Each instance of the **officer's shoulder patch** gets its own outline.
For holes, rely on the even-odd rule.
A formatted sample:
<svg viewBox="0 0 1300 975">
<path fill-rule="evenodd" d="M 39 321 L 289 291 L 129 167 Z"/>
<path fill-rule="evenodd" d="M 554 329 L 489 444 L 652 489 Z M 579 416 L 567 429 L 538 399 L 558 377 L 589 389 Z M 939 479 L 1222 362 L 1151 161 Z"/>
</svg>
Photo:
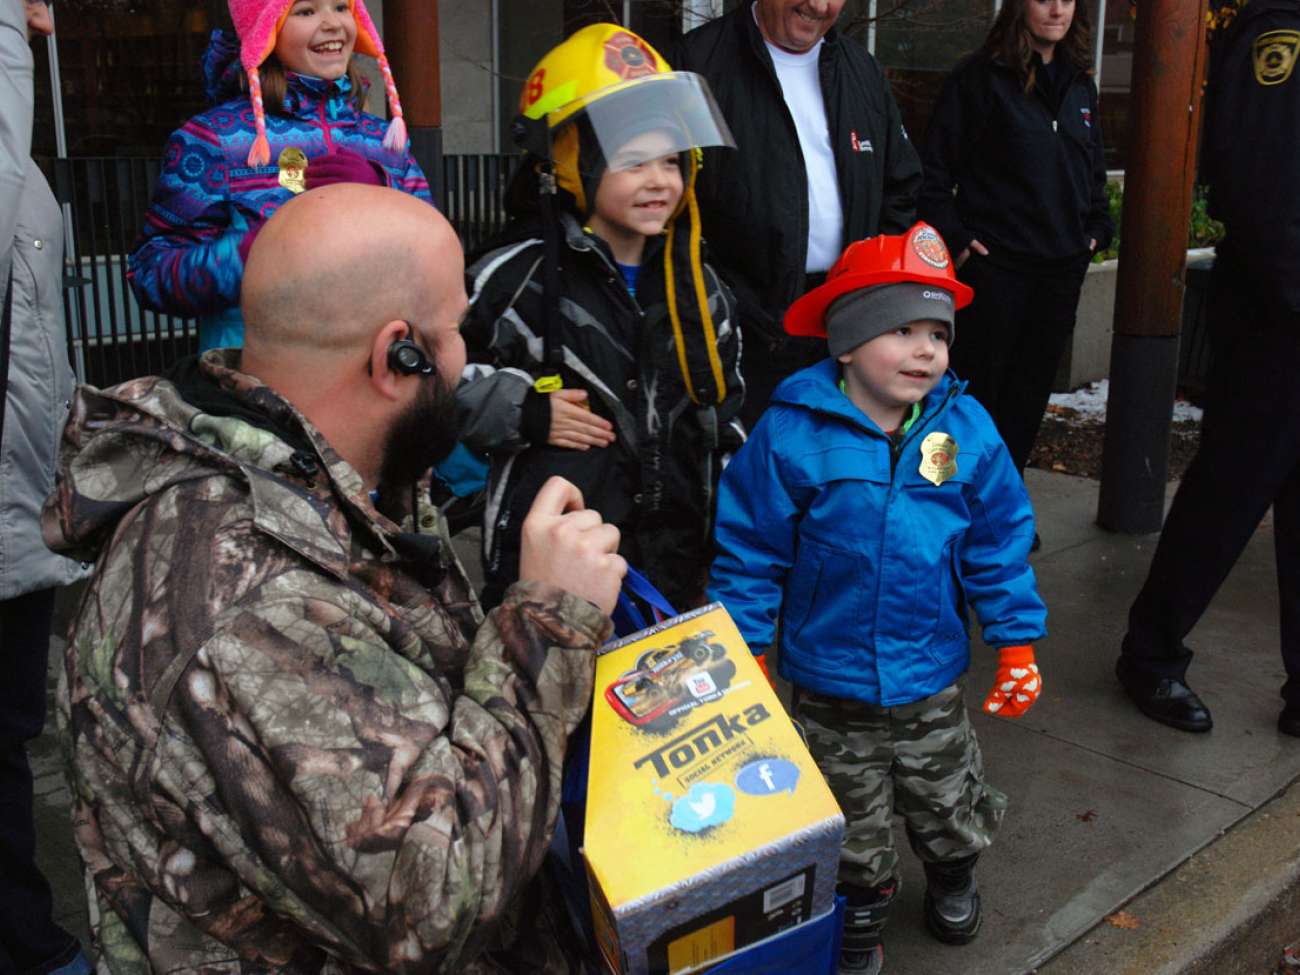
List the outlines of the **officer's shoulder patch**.
<svg viewBox="0 0 1300 975">
<path fill-rule="evenodd" d="M 1290 78 L 1300 49 L 1300 32 L 1286 29 L 1265 32 L 1256 37 L 1253 44 L 1254 71 L 1256 80 L 1260 85 L 1267 86 L 1282 84 Z"/>
</svg>

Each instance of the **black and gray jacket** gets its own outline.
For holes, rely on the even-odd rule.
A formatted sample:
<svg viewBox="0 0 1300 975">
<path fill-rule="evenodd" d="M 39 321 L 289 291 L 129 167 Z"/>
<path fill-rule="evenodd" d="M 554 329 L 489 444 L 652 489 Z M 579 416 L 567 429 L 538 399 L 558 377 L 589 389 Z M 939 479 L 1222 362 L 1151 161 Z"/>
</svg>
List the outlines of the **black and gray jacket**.
<svg viewBox="0 0 1300 975">
<path fill-rule="evenodd" d="M 661 258 L 663 237 L 648 240 L 637 291 L 644 304 L 630 294 L 606 245 L 567 213 L 562 215 L 560 328 L 564 361 L 560 372 L 564 387 L 586 389 L 592 409 L 612 423 L 617 440 L 609 448 L 580 451 L 548 446 L 549 402 L 532 384 L 550 371 L 543 363 L 542 237 L 537 224 L 522 223 L 471 265 L 466 274 L 472 304 L 462 329 L 470 359 L 458 394 L 463 442 L 491 456 L 483 548 L 488 600 L 517 573 L 520 525 L 541 486 L 550 475 L 561 475 L 579 487 L 586 503 L 623 532 L 623 554 L 645 571 L 669 599 L 680 603 L 700 595 L 711 554 L 711 524 L 722 457 L 744 442 L 738 414 L 745 390 L 738 369 L 741 347 L 731 294 L 708 264 L 703 267 L 727 388 L 726 398 L 716 406 L 698 406 L 688 397 L 666 308 Z"/>
</svg>

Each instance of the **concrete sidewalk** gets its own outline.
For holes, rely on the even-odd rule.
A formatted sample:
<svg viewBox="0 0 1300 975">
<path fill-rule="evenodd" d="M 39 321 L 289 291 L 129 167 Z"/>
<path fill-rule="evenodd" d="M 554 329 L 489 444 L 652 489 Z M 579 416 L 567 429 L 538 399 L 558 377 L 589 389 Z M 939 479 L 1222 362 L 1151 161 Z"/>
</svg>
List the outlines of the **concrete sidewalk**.
<svg viewBox="0 0 1300 975">
<path fill-rule="evenodd" d="M 1038 705 L 1019 722 L 974 715 L 990 780 L 1008 794 L 1012 803 L 999 839 L 979 866 L 987 922 L 977 942 L 962 948 L 945 947 L 930 939 L 921 923 L 923 878 L 911 852 L 903 853 L 904 887 L 886 934 L 886 971 L 914 975 L 1043 973 L 1268 972 L 1285 942 L 1300 935 L 1300 788 L 1286 791 L 1300 776 L 1300 740 L 1276 732 L 1282 682 L 1271 525 L 1263 527 L 1188 643 L 1198 652 L 1189 679 L 1213 711 L 1216 727 L 1209 735 L 1188 735 L 1151 722 L 1132 708 L 1114 680 L 1113 668 L 1129 604 L 1145 576 L 1156 538 L 1109 535 L 1094 526 L 1097 482 L 1030 470 L 1028 480 L 1038 513 L 1043 549 L 1034 559 L 1053 634 L 1037 648 L 1046 690 Z M 57 741 L 49 729 L 35 747 L 41 864 L 55 886 L 60 922 L 85 938 L 86 908 L 70 830 Z M 994 654 L 978 646 L 969 682 L 972 706 L 993 682 Z M 1102 919 L 1123 908 L 1129 928 L 1105 924 Z"/>
</svg>

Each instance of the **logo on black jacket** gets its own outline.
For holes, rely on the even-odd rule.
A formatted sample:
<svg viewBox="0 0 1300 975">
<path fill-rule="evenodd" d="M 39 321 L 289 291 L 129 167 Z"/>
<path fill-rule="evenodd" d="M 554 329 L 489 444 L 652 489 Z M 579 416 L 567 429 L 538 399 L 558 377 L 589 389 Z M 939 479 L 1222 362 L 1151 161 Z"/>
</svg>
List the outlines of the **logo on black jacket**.
<svg viewBox="0 0 1300 975">
<path fill-rule="evenodd" d="M 856 130 L 851 130 L 851 147 L 853 151 L 859 153 L 874 152 L 873 146 L 870 139 L 859 139 Z"/>
<path fill-rule="evenodd" d="M 1256 37 L 1253 43 L 1254 67 L 1256 80 L 1260 85 L 1269 86 L 1281 84 L 1288 80 L 1292 73 L 1300 45 L 1300 32 L 1292 30 L 1275 30 L 1263 33 Z"/>
</svg>

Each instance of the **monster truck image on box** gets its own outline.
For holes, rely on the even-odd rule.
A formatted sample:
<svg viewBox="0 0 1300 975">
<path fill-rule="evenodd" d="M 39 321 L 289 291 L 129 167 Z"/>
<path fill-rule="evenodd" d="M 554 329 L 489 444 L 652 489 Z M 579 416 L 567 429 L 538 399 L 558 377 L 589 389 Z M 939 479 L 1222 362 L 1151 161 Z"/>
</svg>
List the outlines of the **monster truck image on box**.
<svg viewBox="0 0 1300 975">
<path fill-rule="evenodd" d="M 683 639 L 679 642 L 648 650 L 637 658 L 636 667 L 622 675 L 606 689 L 605 697 L 617 714 L 630 723 L 645 730 L 663 733 L 671 729 L 682 715 L 703 704 L 719 699 L 736 674 L 735 664 L 727 658 L 723 644 L 714 641 L 714 631 L 704 630 Z"/>
</svg>

